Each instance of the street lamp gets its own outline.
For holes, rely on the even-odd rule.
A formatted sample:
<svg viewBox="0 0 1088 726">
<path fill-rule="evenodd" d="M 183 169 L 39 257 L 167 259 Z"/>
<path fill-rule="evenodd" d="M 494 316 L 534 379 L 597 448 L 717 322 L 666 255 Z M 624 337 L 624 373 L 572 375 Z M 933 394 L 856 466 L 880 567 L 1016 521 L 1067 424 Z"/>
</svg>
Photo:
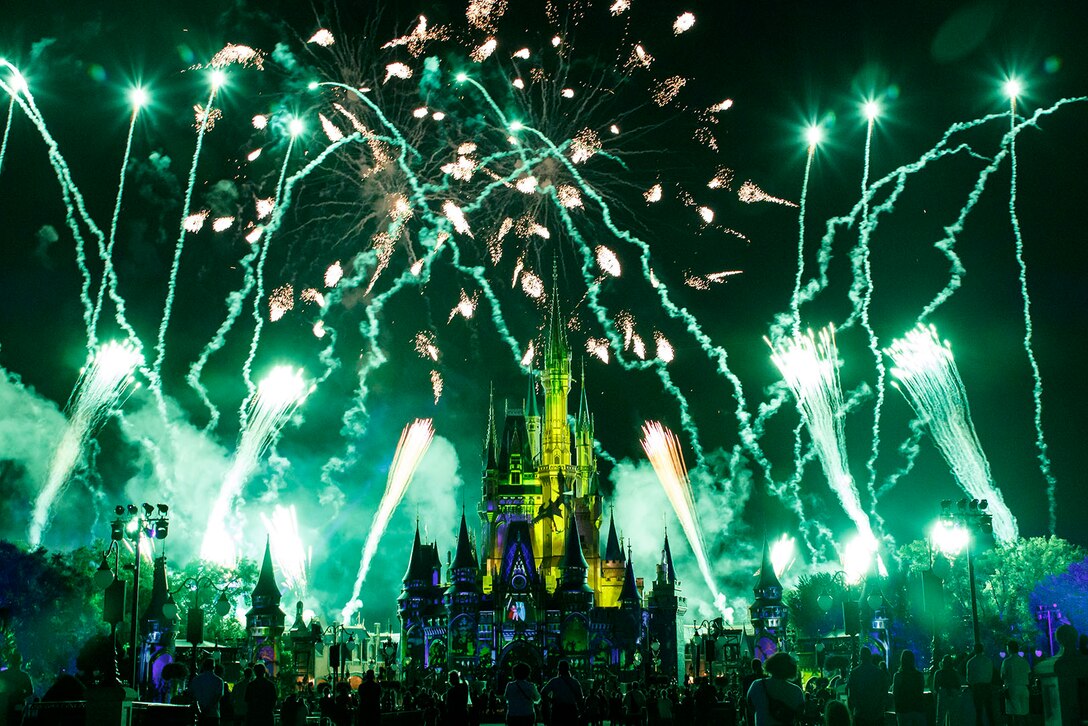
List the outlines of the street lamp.
<svg viewBox="0 0 1088 726">
<path fill-rule="evenodd" d="M 981 637 L 978 613 L 977 596 L 974 562 L 974 543 L 975 535 L 992 533 L 992 515 L 988 513 L 988 501 L 984 499 L 960 499 L 954 508 L 951 500 L 942 500 L 940 518 L 942 522 L 954 528 L 962 528 L 965 533 L 964 544 L 967 555 L 974 643 L 976 651 L 981 642 Z"/>
<path fill-rule="evenodd" d="M 111 541 L 94 575 L 94 582 L 105 591 L 104 610 L 104 619 L 111 624 L 111 636 L 114 662 L 113 683 L 120 683 L 116 665 L 116 626 L 123 620 L 125 607 L 125 585 L 117 578 L 120 570 L 120 543 L 129 540 L 134 551 L 132 597 L 130 613 L 130 651 L 132 662 L 130 686 L 136 692 L 139 687 L 139 660 L 136 651 L 139 634 L 139 588 L 142 557 L 141 548 L 145 537 L 150 541 L 163 540 L 167 537 L 169 529 L 169 505 L 143 503 L 141 508 L 134 504 L 115 506 L 115 519 L 111 523 Z M 113 554 L 113 565 L 111 570 L 108 558 Z M 128 564 L 123 569 L 131 569 Z"/>
<path fill-rule="evenodd" d="M 331 670 L 334 683 L 344 679 L 347 668 L 347 661 L 355 645 L 355 633 L 350 633 L 346 641 L 343 637 L 347 626 L 335 622 L 322 630 L 319 623 L 315 619 L 310 627 L 319 640 L 323 640 L 324 644 L 329 645 L 329 666 Z"/>
<path fill-rule="evenodd" d="M 1040 604 L 1036 608 L 1036 620 L 1040 622 L 1046 621 L 1047 626 L 1049 649 L 1050 655 L 1053 657 L 1055 653 L 1054 642 L 1055 620 L 1060 624 L 1062 617 L 1061 611 L 1056 603 L 1049 605 Z"/>
<path fill-rule="evenodd" d="M 721 617 L 711 620 L 693 621 L 695 643 L 701 641 L 703 645 L 703 655 L 708 665 L 708 674 L 713 682 L 714 672 L 715 647 L 717 639 L 724 633 L 724 621 Z M 695 675 L 698 676 L 698 663 L 695 663 Z M 700 636 L 700 628 L 706 631 L 705 635 Z M 698 646 L 695 651 L 698 653 Z"/>
<path fill-rule="evenodd" d="M 187 587 L 194 591 L 194 598 L 188 608 L 186 618 L 186 637 L 191 647 L 191 674 L 196 676 L 197 658 L 197 651 L 204 638 L 204 612 L 201 605 L 201 587 L 210 588 L 220 594 L 215 604 L 215 611 L 218 617 L 223 618 L 232 611 L 233 606 L 226 592 L 234 582 L 219 587 L 209 575 L 198 575 L 184 579 L 176 589 L 170 592 L 167 602 L 163 607 L 163 615 L 170 619 L 176 618 L 179 610 L 173 596 Z M 216 634 L 216 645 L 218 649 L 219 633 L 217 629 Z"/>
</svg>

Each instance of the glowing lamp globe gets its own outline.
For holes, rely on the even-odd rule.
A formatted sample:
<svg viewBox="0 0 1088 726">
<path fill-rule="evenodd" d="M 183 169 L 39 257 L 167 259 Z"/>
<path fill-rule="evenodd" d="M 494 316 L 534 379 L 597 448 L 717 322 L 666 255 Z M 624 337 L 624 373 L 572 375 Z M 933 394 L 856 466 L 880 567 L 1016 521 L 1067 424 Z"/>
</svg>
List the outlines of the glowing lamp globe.
<svg viewBox="0 0 1088 726">
<path fill-rule="evenodd" d="M 162 612 L 165 618 L 169 620 L 173 620 L 177 617 L 178 609 L 176 602 L 174 600 L 172 595 L 169 595 L 167 601 L 162 608 Z"/>
<path fill-rule="evenodd" d="M 230 601 L 227 597 L 225 592 L 220 594 L 215 606 L 216 613 L 221 617 L 224 617 L 229 614 L 232 608 Z"/>
</svg>

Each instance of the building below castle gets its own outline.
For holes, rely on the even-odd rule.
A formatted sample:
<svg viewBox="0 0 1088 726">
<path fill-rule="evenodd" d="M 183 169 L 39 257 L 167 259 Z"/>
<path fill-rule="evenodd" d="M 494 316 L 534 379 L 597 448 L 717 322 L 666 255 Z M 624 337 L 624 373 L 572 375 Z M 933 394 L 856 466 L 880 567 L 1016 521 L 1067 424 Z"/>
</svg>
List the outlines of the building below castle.
<svg viewBox="0 0 1088 726">
<path fill-rule="evenodd" d="M 463 512 L 456 548 L 444 567 L 437 543 L 422 543 L 417 529 L 399 602 L 402 665 L 406 670 L 454 668 L 477 676 L 506 671 L 514 662 L 527 662 L 537 674 L 552 670 L 560 659 L 568 660 L 576 673 L 591 676 L 628 671 L 680 682 L 685 678 L 683 617 L 687 609 L 677 581 L 666 534 L 654 582 L 647 588 L 633 570 L 629 548 L 625 554 L 610 514 L 603 550 L 600 542 L 603 515 L 594 445 L 594 419 L 589 410 L 583 368 L 576 412 L 572 419 L 569 401 L 572 384 L 571 358 L 565 331 L 553 294 L 540 377 L 544 403 L 541 411 L 536 376 L 530 374 L 524 405 L 498 417 L 492 399 L 484 444 L 478 537 L 474 536 Z"/>
</svg>

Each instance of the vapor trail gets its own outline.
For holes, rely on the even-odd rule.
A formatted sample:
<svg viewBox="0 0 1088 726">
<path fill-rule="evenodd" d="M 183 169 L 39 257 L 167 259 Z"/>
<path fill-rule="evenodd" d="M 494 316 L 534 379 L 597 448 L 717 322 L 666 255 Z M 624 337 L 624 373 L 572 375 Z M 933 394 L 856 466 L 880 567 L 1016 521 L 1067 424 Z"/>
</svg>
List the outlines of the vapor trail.
<svg viewBox="0 0 1088 726">
<path fill-rule="evenodd" d="M 293 504 L 289 506 L 275 505 L 271 517 L 262 513 L 261 520 L 269 536 L 271 552 L 278 571 L 288 588 L 292 590 L 299 599 L 306 599 L 308 592 L 308 576 L 312 555 L 312 548 L 305 545 L 301 537 L 296 509 Z"/>
</svg>

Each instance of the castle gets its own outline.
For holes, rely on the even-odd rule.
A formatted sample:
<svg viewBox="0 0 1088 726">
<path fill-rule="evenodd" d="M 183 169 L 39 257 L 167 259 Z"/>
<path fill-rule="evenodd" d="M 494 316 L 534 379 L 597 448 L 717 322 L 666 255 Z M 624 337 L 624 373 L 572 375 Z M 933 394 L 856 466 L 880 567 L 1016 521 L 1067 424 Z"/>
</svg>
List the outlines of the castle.
<svg viewBox="0 0 1088 726">
<path fill-rule="evenodd" d="M 540 410 L 535 377 L 530 374 L 523 410 L 507 410 L 499 422 L 492 398 L 483 452 L 482 496 L 478 504 L 479 548 L 463 512 L 455 551 L 444 568 L 436 543 L 422 543 L 417 529 L 399 602 L 403 666 L 408 670 L 453 668 L 478 675 L 507 670 L 515 662 L 527 662 L 537 674 L 552 670 L 559 659 L 567 659 L 575 672 L 586 675 L 632 671 L 680 682 L 685 678 L 683 618 L 687 607 L 678 585 L 666 534 L 655 578 L 648 592 L 633 570 L 629 551 L 625 556 L 610 515 L 603 553 L 601 547 L 602 504 L 594 445 L 594 419 L 589 410 L 583 368 L 576 416 L 571 424 L 569 403 L 572 381 L 570 349 L 553 293 L 543 353 L 544 366 L 540 376 L 544 410 Z"/>
</svg>

